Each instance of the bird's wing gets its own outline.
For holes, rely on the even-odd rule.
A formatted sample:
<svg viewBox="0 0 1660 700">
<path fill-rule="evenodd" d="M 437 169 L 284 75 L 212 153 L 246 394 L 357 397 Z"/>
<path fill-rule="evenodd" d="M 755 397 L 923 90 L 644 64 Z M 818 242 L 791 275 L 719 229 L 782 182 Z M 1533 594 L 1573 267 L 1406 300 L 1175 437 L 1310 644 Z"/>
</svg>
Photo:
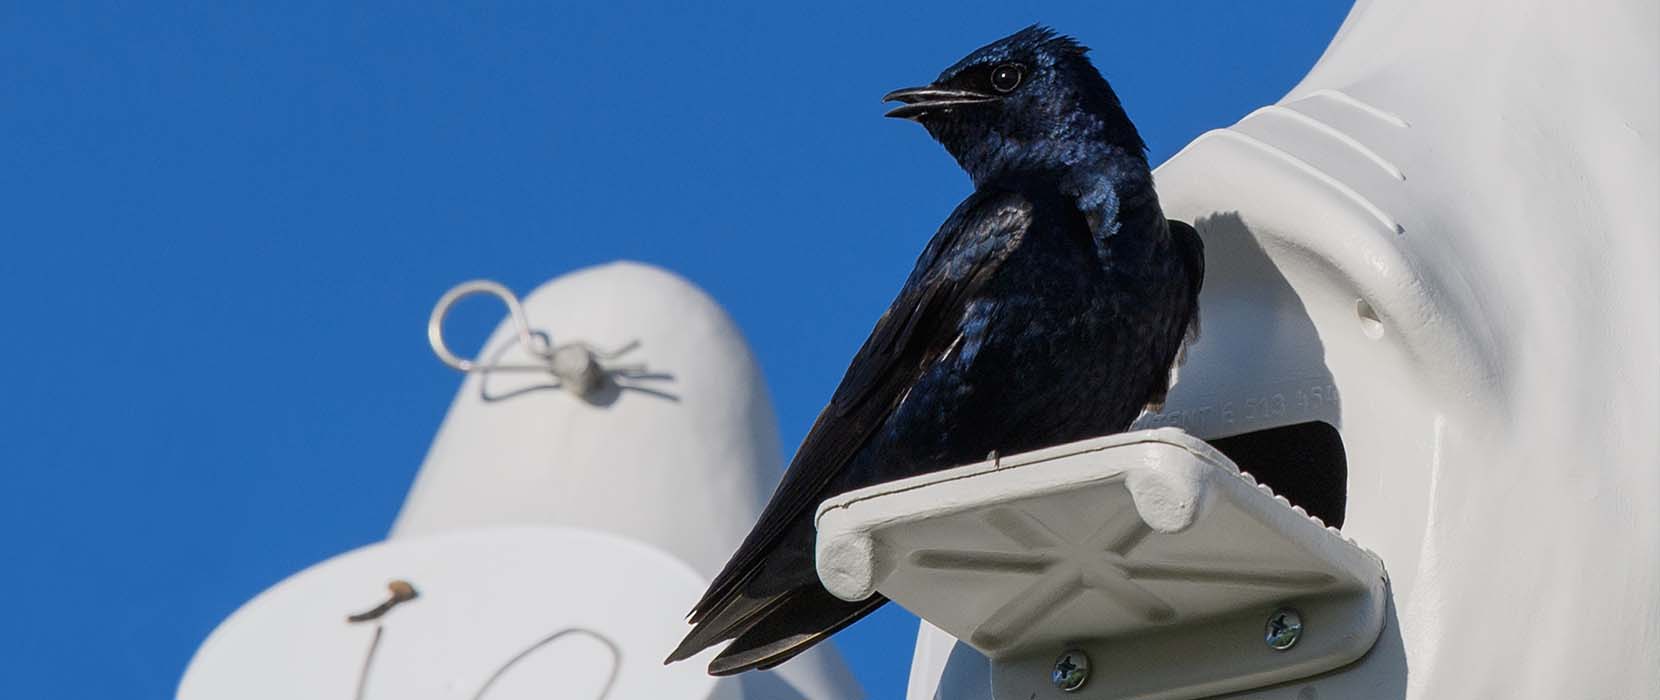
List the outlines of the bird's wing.
<svg viewBox="0 0 1660 700">
<path fill-rule="evenodd" d="M 692 622 L 697 622 L 732 596 L 751 575 L 790 525 L 819 505 L 831 480 L 882 424 L 908 388 L 956 337 L 958 322 L 967 303 L 987 281 L 1029 228 L 1033 205 L 1020 194 L 995 192 L 978 192 L 960 205 L 931 241 L 900 294 L 879 321 L 849 367 L 830 404 L 820 414 L 751 533 L 693 611 Z"/>
<path fill-rule="evenodd" d="M 1200 333 L 1200 321 L 1199 296 L 1202 288 L 1205 264 L 1203 240 L 1192 226 L 1184 222 L 1172 219 L 1167 221 L 1173 253 L 1172 263 L 1179 266 L 1181 275 L 1185 282 L 1179 304 L 1171 308 L 1185 309 L 1185 316 L 1177 319 L 1170 327 L 1171 341 L 1178 345 L 1172 366 L 1164 369 L 1158 380 L 1153 383 L 1146 401 L 1146 408 L 1155 412 L 1162 411 L 1174 372 L 1185 363 L 1189 345 L 1196 341 Z"/>
<path fill-rule="evenodd" d="M 1200 332 L 1199 296 L 1202 288 L 1205 269 L 1204 244 L 1202 239 L 1192 226 L 1184 222 L 1170 219 L 1168 223 L 1172 242 L 1181 259 L 1188 281 L 1186 304 L 1190 314 L 1184 330 L 1186 344 L 1196 340 Z"/>
</svg>

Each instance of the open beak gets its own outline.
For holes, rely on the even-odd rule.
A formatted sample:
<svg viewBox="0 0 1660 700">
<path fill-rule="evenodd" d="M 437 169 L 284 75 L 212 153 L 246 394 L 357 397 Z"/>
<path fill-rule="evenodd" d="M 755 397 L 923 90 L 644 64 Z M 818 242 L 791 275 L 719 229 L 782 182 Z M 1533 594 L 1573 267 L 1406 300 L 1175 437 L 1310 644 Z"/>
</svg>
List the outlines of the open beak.
<svg viewBox="0 0 1660 700">
<path fill-rule="evenodd" d="M 997 96 L 966 90 L 928 86 L 894 90 L 883 97 L 884 102 L 897 101 L 905 104 L 888 111 L 884 116 L 889 117 L 913 120 L 927 113 L 967 105 L 984 103 L 996 100 Z"/>
</svg>

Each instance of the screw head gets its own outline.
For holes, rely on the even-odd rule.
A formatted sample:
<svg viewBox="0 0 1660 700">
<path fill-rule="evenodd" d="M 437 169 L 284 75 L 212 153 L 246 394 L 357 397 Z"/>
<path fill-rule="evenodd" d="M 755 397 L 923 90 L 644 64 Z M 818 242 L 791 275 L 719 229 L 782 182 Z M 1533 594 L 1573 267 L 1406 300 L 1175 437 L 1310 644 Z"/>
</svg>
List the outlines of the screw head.
<svg viewBox="0 0 1660 700">
<path fill-rule="evenodd" d="M 1054 686 L 1064 692 L 1074 692 L 1082 688 L 1087 681 L 1090 673 L 1090 660 L 1086 653 L 1080 649 L 1073 648 L 1065 651 L 1056 660 L 1051 675 L 1051 679 Z"/>
<path fill-rule="evenodd" d="M 1299 640 L 1304 630 L 1304 624 L 1297 610 L 1289 608 L 1280 608 L 1270 615 L 1265 625 L 1265 643 L 1272 649 L 1279 651 L 1284 651 L 1293 647 Z"/>
</svg>

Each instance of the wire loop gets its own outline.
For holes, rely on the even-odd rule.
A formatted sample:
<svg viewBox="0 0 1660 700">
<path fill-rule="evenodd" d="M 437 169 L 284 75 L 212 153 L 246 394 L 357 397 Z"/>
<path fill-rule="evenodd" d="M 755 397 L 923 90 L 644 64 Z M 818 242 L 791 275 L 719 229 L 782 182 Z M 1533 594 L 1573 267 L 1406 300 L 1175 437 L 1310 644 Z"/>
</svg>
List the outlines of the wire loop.
<svg viewBox="0 0 1660 700">
<path fill-rule="evenodd" d="M 457 285 L 445 293 L 434 306 L 427 325 L 427 334 L 430 346 L 437 357 L 447 365 L 461 372 L 470 372 L 486 369 L 492 371 L 527 371 L 550 372 L 556 350 L 547 335 L 531 328 L 520 300 L 505 286 L 490 280 L 472 280 Z M 443 321 L 454 304 L 464 297 L 478 294 L 487 294 L 497 297 L 507 306 L 520 342 L 527 351 L 543 360 L 543 364 L 492 364 L 487 366 L 458 356 L 448 347 L 443 334 Z"/>
<path fill-rule="evenodd" d="M 472 280 L 456 285 L 442 295 L 432 310 L 427 326 L 429 344 L 435 355 L 446 365 L 463 373 L 504 371 L 545 373 L 557 379 L 555 385 L 587 400 L 593 400 L 618 378 L 631 380 L 672 379 L 671 375 L 651 374 L 643 363 L 607 364 L 637 349 L 641 342 L 633 340 L 614 350 L 605 350 L 579 340 L 555 345 L 547 333 L 532 328 L 520 299 L 504 286 L 491 280 Z M 460 357 L 449 348 L 443 334 L 443 322 L 449 312 L 460 299 L 475 294 L 487 294 L 497 297 L 507 306 L 518 341 L 540 363 L 534 364 L 502 364 L 492 361 L 487 363 Z M 617 385 L 625 388 L 672 397 L 640 386 Z M 501 356 L 505 346 L 495 354 Z"/>
</svg>

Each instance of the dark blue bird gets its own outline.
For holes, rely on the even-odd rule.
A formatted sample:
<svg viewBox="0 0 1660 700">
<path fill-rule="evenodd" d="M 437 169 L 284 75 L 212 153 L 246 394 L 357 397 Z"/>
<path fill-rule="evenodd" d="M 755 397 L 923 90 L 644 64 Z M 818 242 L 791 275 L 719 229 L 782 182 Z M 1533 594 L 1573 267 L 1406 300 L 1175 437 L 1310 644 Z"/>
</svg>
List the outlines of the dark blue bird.
<svg viewBox="0 0 1660 700">
<path fill-rule="evenodd" d="M 975 51 L 926 86 L 892 92 L 884 99 L 904 103 L 886 115 L 920 122 L 958 161 L 976 187 L 930 240 L 905 285 L 852 362 L 828 407 L 820 414 L 755 527 L 689 615 L 695 627 L 667 660 L 678 661 L 725 640 L 734 640 L 709 664 L 711 674 L 722 675 L 780 664 L 885 603 L 884 597 L 846 603 L 824 590 L 815 573 L 813 515 L 823 499 L 856 488 L 985 459 L 990 452 L 1015 453 L 1125 430 L 1145 406 L 1162 403 L 1171 368 L 1186 338 L 1195 331 L 1203 265 L 1202 243 L 1191 226 L 1164 218 L 1154 189 L 1143 142 L 1109 86 L 1074 40 L 1036 25 Z"/>
</svg>

